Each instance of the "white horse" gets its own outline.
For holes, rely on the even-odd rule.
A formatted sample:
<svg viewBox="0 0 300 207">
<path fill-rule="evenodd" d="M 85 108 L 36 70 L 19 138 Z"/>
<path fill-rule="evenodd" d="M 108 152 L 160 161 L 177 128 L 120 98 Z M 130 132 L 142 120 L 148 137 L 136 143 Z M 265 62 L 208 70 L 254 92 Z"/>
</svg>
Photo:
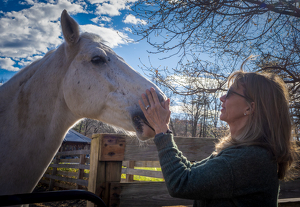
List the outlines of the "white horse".
<svg viewBox="0 0 300 207">
<path fill-rule="evenodd" d="M 65 42 L 55 50 L 49 52 L 41 59 L 24 68 L 0 88 L 0 195 L 5 195 L 32 192 L 59 148 L 68 129 L 78 121 L 84 117 L 95 119 L 132 131 L 136 131 L 138 138 L 144 140 L 154 136 L 154 132 L 147 124 L 138 104 L 141 94 L 151 87 L 155 88 L 161 100 L 165 99 L 164 94 L 151 82 L 143 77 L 129 66 L 123 59 L 115 54 L 108 46 L 104 45 L 102 40 L 98 35 L 87 33 L 79 35 L 79 27 L 76 21 L 64 10 L 61 16 L 61 25 Z"/>
</svg>

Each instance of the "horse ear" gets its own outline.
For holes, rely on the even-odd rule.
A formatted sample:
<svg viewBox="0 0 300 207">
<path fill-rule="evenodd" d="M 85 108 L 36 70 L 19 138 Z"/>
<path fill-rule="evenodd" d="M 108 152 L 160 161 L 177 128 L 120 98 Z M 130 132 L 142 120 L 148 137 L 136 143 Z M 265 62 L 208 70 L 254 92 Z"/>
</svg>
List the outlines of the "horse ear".
<svg viewBox="0 0 300 207">
<path fill-rule="evenodd" d="M 71 17 L 69 15 L 66 10 L 63 10 L 62 14 L 61 15 L 61 25 L 64 38 L 68 45 L 73 45 L 77 43 L 79 39 L 80 34 L 79 33 L 79 26 L 77 22 Z"/>
</svg>

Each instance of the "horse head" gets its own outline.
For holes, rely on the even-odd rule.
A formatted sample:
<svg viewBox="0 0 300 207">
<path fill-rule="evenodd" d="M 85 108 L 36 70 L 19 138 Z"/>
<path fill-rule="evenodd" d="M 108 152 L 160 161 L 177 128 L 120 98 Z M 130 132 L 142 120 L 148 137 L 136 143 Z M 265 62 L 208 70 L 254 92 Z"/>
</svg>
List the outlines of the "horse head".
<svg viewBox="0 0 300 207">
<path fill-rule="evenodd" d="M 79 27 L 76 21 L 68 15 L 67 11 L 63 10 L 61 17 L 61 24 L 65 43 L 61 46 L 65 47 L 65 54 L 67 58 L 67 65 L 68 69 L 63 81 L 63 94 L 67 106 L 74 115 L 81 117 L 85 117 L 102 121 L 122 128 L 129 131 L 135 131 L 139 140 L 145 140 L 154 136 L 155 134 L 152 128 L 147 123 L 145 118 L 138 104 L 138 101 L 146 90 L 152 87 L 156 89 L 160 100 L 165 99 L 165 96 L 157 86 L 138 73 L 110 48 L 104 44 L 104 42 L 99 35 L 88 33 L 79 34 Z"/>
</svg>

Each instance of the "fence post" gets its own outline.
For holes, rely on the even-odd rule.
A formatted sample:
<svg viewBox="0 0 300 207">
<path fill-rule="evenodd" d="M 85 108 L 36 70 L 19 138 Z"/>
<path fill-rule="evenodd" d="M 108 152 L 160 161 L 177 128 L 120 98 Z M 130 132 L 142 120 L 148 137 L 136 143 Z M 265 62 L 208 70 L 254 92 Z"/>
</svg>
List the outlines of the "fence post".
<svg viewBox="0 0 300 207">
<path fill-rule="evenodd" d="M 126 182 L 133 182 L 133 179 L 134 175 L 128 174 L 126 174 Z M 134 168 L 135 162 L 136 161 L 128 161 L 128 165 L 127 168 Z"/>
<path fill-rule="evenodd" d="M 83 179 L 84 175 L 84 169 L 79 169 L 78 172 L 78 179 Z M 80 160 L 79 164 L 83 164 L 84 166 L 85 162 L 85 156 L 87 155 L 83 154 L 80 154 Z M 82 189 L 82 186 L 77 184 L 77 189 Z"/>
<path fill-rule="evenodd" d="M 124 159 L 125 145 L 125 136 L 112 134 L 94 134 L 92 138 L 91 146 L 90 161 L 90 169 L 88 186 L 88 190 L 102 198 L 102 199 L 106 204 L 108 206 L 112 205 L 109 203 L 110 197 L 110 182 L 120 182 L 121 179 L 122 161 Z M 87 204 L 88 207 L 92 207 L 94 206 L 90 201 Z"/>
<path fill-rule="evenodd" d="M 51 191 L 52 191 L 55 183 L 55 179 L 50 179 L 49 186 L 48 190 Z M 60 156 L 58 155 L 56 155 L 54 160 L 54 164 L 59 164 L 60 158 Z M 51 174 L 52 175 L 56 175 L 57 173 L 57 167 L 53 167 Z"/>
</svg>

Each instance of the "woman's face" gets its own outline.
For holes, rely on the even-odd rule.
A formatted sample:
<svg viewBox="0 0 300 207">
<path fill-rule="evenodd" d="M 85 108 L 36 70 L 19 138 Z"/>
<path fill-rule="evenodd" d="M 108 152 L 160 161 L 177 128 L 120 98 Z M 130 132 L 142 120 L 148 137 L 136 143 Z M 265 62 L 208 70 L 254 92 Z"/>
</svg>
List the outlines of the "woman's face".
<svg viewBox="0 0 300 207">
<path fill-rule="evenodd" d="M 230 125 L 237 125 L 246 124 L 250 110 L 249 104 L 247 102 L 244 96 L 245 96 L 243 92 L 244 88 L 240 86 L 241 87 L 237 88 L 231 86 L 228 93 L 220 97 L 220 99 L 222 103 L 222 107 L 221 111 L 220 120 L 227 122 Z"/>
</svg>

